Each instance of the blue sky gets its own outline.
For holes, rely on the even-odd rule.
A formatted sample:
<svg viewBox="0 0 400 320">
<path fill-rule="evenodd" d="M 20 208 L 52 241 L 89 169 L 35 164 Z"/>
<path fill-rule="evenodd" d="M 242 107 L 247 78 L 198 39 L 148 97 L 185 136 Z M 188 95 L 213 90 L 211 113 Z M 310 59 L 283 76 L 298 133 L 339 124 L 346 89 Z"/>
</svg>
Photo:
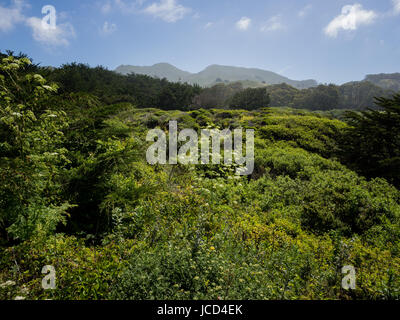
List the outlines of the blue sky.
<svg viewBox="0 0 400 320">
<path fill-rule="evenodd" d="M 210 64 L 218 64 L 260 68 L 273 71 L 294 79 L 314 79 L 323 83 L 340 83 L 363 79 L 366 74 L 400 72 L 400 0 L 211 0 L 7 0 L 0 0 L 0 50 L 22 51 L 43 65 L 57 66 L 73 61 L 87 63 L 93 66 L 102 65 L 114 70 L 119 64 L 150 65 L 160 62 L 168 62 L 182 69 L 197 73 Z M 52 28 L 42 22 L 48 11 L 42 14 L 42 7 L 51 4 L 56 10 L 56 25 Z"/>
</svg>

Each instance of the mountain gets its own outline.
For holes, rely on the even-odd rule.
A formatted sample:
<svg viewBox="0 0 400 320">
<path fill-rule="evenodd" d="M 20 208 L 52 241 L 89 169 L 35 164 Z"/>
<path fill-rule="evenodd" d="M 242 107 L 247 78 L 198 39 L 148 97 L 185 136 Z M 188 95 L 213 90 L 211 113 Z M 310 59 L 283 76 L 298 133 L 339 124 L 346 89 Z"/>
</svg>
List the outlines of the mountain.
<svg viewBox="0 0 400 320">
<path fill-rule="evenodd" d="M 210 66 L 198 73 L 190 73 L 179 69 L 167 63 L 161 63 L 146 67 L 125 65 L 119 66 L 115 71 L 121 74 L 130 74 L 128 73 L 144 74 L 149 76 L 168 79 L 169 81 L 176 82 L 180 81 L 194 84 L 198 84 L 205 87 L 210 86 L 219 82 L 225 82 L 247 81 L 270 85 L 275 84 L 286 83 L 298 89 L 303 89 L 317 86 L 319 84 L 314 80 L 309 80 L 299 81 L 290 79 L 273 72 L 260 69 L 215 65 Z"/>
<path fill-rule="evenodd" d="M 399 91 L 400 91 L 400 73 L 396 73 L 388 74 L 382 73 L 380 74 L 375 74 L 367 75 L 364 80 L 364 81 L 368 81 L 378 86 L 388 90 Z"/>
<path fill-rule="evenodd" d="M 172 82 L 178 82 L 189 77 L 191 75 L 189 72 L 183 71 L 177 68 L 170 64 L 166 63 L 159 63 L 152 66 L 138 66 L 122 65 L 118 67 L 115 71 L 121 74 L 128 74 L 133 73 L 146 75 L 157 78 L 165 78 Z"/>
</svg>

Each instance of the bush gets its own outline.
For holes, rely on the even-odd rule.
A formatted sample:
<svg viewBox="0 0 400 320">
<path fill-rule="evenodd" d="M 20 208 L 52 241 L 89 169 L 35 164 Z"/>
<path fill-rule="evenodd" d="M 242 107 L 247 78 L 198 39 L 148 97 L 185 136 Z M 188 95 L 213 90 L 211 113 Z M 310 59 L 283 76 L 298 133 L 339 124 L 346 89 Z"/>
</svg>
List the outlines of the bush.
<svg viewBox="0 0 400 320">
<path fill-rule="evenodd" d="M 5 288 L 0 294 L 0 299 L 12 299 L 17 295 L 21 295 L 28 299 L 90 300 L 95 299 L 105 299 L 109 297 L 110 286 L 124 266 L 126 257 L 134 247 L 131 243 L 127 242 L 118 245 L 114 243 L 99 247 L 86 247 L 84 242 L 73 237 L 59 235 L 46 239 L 35 238 L 18 246 L 3 250 L 0 262 L 0 283 L 7 280 L 15 281 L 16 286 Z M 56 273 L 56 290 L 43 290 L 41 283 L 44 276 L 41 272 L 45 264 L 54 266 Z"/>
<path fill-rule="evenodd" d="M 241 109 L 250 110 L 261 109 L 269 106 L 270 100 L 269 95 L 266 88 L 249 88 L 235 94 L 232 98 L 230 102 L 230 108 L 235 109 Z"/>
</svg>

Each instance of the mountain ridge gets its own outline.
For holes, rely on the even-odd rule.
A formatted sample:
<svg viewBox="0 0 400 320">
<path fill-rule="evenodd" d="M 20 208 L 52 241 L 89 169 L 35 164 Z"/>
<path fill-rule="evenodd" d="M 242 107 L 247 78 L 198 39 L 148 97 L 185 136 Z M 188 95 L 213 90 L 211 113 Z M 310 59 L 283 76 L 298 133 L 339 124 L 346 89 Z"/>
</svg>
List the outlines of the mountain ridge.
<svg viewBox="0 0 400 320">
<path fill-rule="evenodd" d="M 180 69 L 168 63 L 158 63 L 151 66 L 143 66 L 121 65 L 115 69 L 115 72 L 125 75 L 131 73 L 142 74 L 154 77 L 163 78 L 173 82 L 187 82 L 193 84 L 198 84 L 201 86 L 207 87 L 219 82 L 253 81 L 270 85 L 275 84 L 286 83 L 300 89 L 304 89 L 317 86 L 318 85 L 317 81 L 312 79 L 306 80 L 293 80 L 271 71 L 256 68 L 252 68 L 229 66 L 214 64 L 208 66 L 203 70 L 197 73 L 192 73 Z"/>
<path fill-rule="evenodd" d="M 370 74 L 366 75 L 364 81 L 368 81 L 382 88 L 394 91 L 400 91 L 400 73 L 380 73 L 378 74 Z"/>
</svg>

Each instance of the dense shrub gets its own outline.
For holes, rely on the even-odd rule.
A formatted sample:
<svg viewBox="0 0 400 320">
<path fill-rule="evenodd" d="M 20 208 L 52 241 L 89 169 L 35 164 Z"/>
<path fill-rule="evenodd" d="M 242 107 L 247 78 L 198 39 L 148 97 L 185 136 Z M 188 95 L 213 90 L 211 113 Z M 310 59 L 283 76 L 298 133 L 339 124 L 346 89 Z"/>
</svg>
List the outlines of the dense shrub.
<svg viewBox="0 0 400 320">
<path fill-rule="evenodd" d="M 248 88 L 235 94 L 230 101 L 229 106 L 234 109 L 241 109 L 250 110 L 261 109 L 269 106 L 270 100 L 269 94 L 265 88 Z"/>
<path fill-rule="evenodd" d="M 122 78 L 103 69 L 77 65 L 65 66 L 55 71 L 47 70 L 48 76 L 63 85 L 61 94 L 56 92 L 55 86 L 35 72 L 41 68 L 30 65 L 28 59 L 3 57 L 0 66 L 0 286 L 0 299 L 13 299 L 18 296 L 33 299 L 400 299 L 400 190 L 389 183 L 396 182 L 398 99 L 380 100 L 387 109 L 379 112 L 355 114 L 350 125 L 334 118 L 342 113 L 315 113 L 305 110 L 285 108 L 260 108 L 266 104 L 257 102 L 252 111 L 204 109 L 185 111 L 136 108 L 121 97 L 127 94 L 140 106 L 159 106 L 168 109 L 186 101 L 198 89 L 185 85 L 171 85 L 166 81 L 132 75 Z M 232 165 L 149 165 L 145 158 L 148 143 L 145 138 L 149 129 L 157 127 L 168 134 L 170 120 L 177 120 L 179 129 L 226 128 L 255 129 L 255 172 L 249 177 L 236 176 Z M 341 287 L 342 269 L 346 264 L 356 267 L 356 289 L 348 292 Z M 42 267 L 51 264 L 56 270 L 56 290 L 45 290 L 41 287 Z M 370 157 L 374 172 L 362 170 L 352 159 Z M 342 142 L 349 138 L 349 133 L 355 134 L 355 141 L 347 144 L 351 151 L 348 158 L 343 158 Z M 331 97 L 335 98 L 335 87 L 317 89 Z M 291 89 L 281 85 L 276 88 L 285 92 Z"/>
</svg>

